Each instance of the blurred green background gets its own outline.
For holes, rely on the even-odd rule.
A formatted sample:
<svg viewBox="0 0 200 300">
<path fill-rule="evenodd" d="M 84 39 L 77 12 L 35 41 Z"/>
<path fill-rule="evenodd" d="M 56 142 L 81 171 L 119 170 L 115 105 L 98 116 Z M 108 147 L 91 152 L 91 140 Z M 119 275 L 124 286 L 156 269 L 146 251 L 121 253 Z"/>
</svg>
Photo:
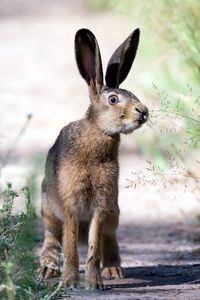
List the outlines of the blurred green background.
<svg viewBox="0 0 200 300">
<path fill-rule="evenodd" d="M 138 83 L 139 89 L 143 91 L 147 99 L 152 99 L 148 105 L 151 111 L 151 120 L 149 124 L 151 128 L 146 136 L 136 132 L 137 138 L 143 145 L 142 150 L 145 154 L 150 154 L 153 159 L 155 164 L 160 170 L 165 171 L 170 167 L 170 161 L 176 159 L 184 165 L 189 174 L 195 177 L 199 177 L 199 170 L 198 153 L 200 142 L 200 111 L 199 107 L 200 103 L 200 29 L 198 25 L 200 16 L 200 2 L 197 0 L 183 1 L 179 0 L 166 0 L 162 1 L 154 0 L 149 1 L 125 0 L 88 0 L 87 4 L 92 11 L 97 13 L 101 11 L 107 12 L 111 11 L 126 19 L 130 26 L 132 22 L 136 23 L 141 29 L 142 34 L 141 38 L 140 49 L 142 53 L 143 68 L 138 75 Z"/>
<path fill-rule="evenodd" d="M 198 172 L 198 162 L 191 160 L 191 156 L 199 150 L 200 140 L 200 112 L 199 108 L 200 102 L 200 29 L 199 25 L 200 13 L 200 2 L 197 0 L 184 1 L 178 0 L 167 0 L 161 1 L 153 0 L 149 1 L 113 0 L 108 1 L 88 0 L 89 5 L 94 11 L 103 10 L 112 10 L 128 19 L 131 25 L 132 20 L 137 23 L 140 28 L 142 33 L 141 42 L 142 59 L 144 64 L 144 74 L 138 74 L 140 87 L 153 102 L 150 106 L 152 109 L 152 135 L 142 136 L 142 141 L 148 145 L 142 149 L 150 151 L 156 162 L 156 164 L 162 168 L 169 166 L 169 161 L 167 153 L 177 156 L 184 164 L 189 172 Z"/>
</svg>

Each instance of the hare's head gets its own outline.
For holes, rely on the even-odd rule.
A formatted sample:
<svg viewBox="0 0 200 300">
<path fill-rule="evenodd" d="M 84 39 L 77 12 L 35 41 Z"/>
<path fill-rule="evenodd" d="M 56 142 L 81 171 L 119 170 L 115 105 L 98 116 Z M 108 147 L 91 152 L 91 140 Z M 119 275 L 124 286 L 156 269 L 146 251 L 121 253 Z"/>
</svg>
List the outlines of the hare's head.
<svg viewBox="0 0 200 300">
<path fill-rule="evenodd" d="M 127 76 L 130 70 L 137 51 L 139 40 L 139 29 L 137 29 L 132 33 L 128 37 L 117 49 L 110 58 L 107 68 L 105 77 L 106 85 L 103 84 L 103 73 L 100 52 L 97 41 L 92 32 L 86 29 L 81 29 L 76 33 L 75 40 L 75 50 L 77 65 L 82 76 L 86 81 L 89 87 L 89 92 L 91 104 L 87 113 L 87 117 L 107 134 L 112 135 L 119 133 L 129 133 L 138 128 L 144 123 L 145 123 L 148 117 L 148 108 L 142 104 L 136 96 L 129 91 L 119 88 L 119 86 Z"/>
</svg>

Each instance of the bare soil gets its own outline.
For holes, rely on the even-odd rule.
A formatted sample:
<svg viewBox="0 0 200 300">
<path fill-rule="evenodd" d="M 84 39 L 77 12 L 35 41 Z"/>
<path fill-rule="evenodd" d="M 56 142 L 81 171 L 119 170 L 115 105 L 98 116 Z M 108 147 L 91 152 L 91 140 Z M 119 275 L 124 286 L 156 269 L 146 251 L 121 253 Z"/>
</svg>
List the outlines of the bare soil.
<svg viewBox="0 0 200 300">
<path fill-rule="evenodd" d="M 199 241 L 200 237 L 199 228 L 193 225 L 183 225 L 181 222 L 172 224 L 166 223 L 162 223 L 136 224 L 133 222 L 125 224 L 121 224 L 118 231 L 118 236 L 121 252 L 122 264 L 125 269 L 125 278 L 118 280 L 104 280 L 105 287 L 104 291 L 90 292 L 84 291 L 84 279 L 85 259 L 87 251 L 87 246 L 81 242 L 79 246 L 80 262 L 80 288 L 74 291 L 67 290 L 65 297 L 58 297 L 55 299 L 66 299 L 70 298 L 75 299 L 117 299 L 146 300 L 161 299 L 172 300 L 176 299 L 183 300 L 194 299 L 199 300 L 200 276 L 200 250 Z M 53 280 L 54 284 L 59 280 Z"/>
</svg>

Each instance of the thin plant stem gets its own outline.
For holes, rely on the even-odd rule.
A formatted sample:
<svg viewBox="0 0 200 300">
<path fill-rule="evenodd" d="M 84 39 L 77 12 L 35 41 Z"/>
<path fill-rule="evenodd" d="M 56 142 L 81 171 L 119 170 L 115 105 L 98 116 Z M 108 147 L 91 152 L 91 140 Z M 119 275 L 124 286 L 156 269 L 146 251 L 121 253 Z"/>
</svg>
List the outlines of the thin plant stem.
<svg viewBox="0 0 200 300">
<path fill-rule="evenodd" d="M 28 114 L 26 118 L 26 120 L 24 124 L 19 132 L 16 137 L 12 145 L 8 150 L 5 156 L 2 160 L 2 162 L 0 166 L 0 170 L 6 166 L 8 164 L 9 160 L 16 149 L 16 147 L 20 140 L 23 135 L 27 129 L 29 124 L 32 117 L 32 114 Z"/>
<path fill-rule="evenodd" d="M 200 121 L 191 117 L 184 115 L 181 114 L 176 112 L 164 110 L 149 110 L 152 112 L 159 112 L 163 113 L 172 114 L 185 118 L 195 122 L 199 124 L 200 124 Z"/>
</svg>

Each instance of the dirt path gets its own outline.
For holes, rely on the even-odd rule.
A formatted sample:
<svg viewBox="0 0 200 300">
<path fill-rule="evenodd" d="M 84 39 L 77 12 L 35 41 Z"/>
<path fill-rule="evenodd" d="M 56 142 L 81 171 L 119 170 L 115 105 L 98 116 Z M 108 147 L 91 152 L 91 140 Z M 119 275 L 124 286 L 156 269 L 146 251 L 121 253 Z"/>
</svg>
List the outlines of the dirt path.
<svg viewBox="0 0 200 300">
<path fill-rule="evenodd" d="M 200 247 L 199 242 L 200 236 L 199 229 L 193 225 L 185 225 L 180 222 L 172 224 L 151 223 L 149 224 L 135 224 L 133 222 L 126 224 L 121 224 L 118 232 L 118 236 L 121 252 L 122 264 L 125 269 L 126 279 L 104 281 L 107 290 L 100 292 L 86 292 L 84 289 L 84 278 L 85 260 L 87 248 L 84 244 L 79 244 L 80 264 L 80 280 L 81 288 L 75 291 L 67 291 L 65 296 L 55 298 L 58 299 L 101 299 L 110 300 L 118 299 L 141 300 L 155 300 L 153 299 L 172 300 L 176 299 L 183 300 L 199 300 L 200 278 Z"/>
<path fill-rule="evenodd" d="M 80 118 L 88 106 L 87 89 L 78 73 L 74 58 L 73 40 L 76 30 L 82 27 L 91 28 L 97 35 L 105 64 L 112 51 L 130 30 L 130 21 L 112 13 L 90 14 L 85 8 L 84 1 L 66 1 L 57 0 L 41 1 L 30 0 L 28 6 L 26 1 L 17 1 L 15 6 L 12 1 L 0 1 L 0 92 L 1 100 L 0 123 L 1 127 L 0 136 L 1 155 L 9 149 L 23 124 L 27 113 L 33 113 L 33 118 L 27 131 L 15 147 L 15 151 L 8 165 L 2 171 L 0 188 L 5 186 L 6 182 L 12 182 L 15 189 L 19 190 L 24 184 L 28 171 L 34 162 L 34 158 L 37 153 L 44 155 L 52 144 L 61 128 L 70 121 Z M 149 178 L 152 174 L 147 174 L 146 163 L 147 157 L 140 155 L 140 149 L 134 141 L 134 135 L 123 137 L 120 155 L 120 194 L 119 201 L 121 212 L 121 222 L 118 233 L 122 260 L 122 264 L 126 269 L 126 279 L 118 281 L 106 281 L 107 290 L 99 293 L 87 293 L 82 289 L 76 292 L 67 293 L 66 298 L 79 299 L 141 299 L 152 300 L 157 299 L 178 300 L 200 299 L 199 291 L 200 285 L 200 229 L 192 224 L 200 210 L 199 199 L 199 194 L 185 188 L 185 182 L 179 180 L 175 185 L 169 185 L 165 190 L 158 180 L 154 185 L 137 184 L 136 190 L 133 186 L 127 190 L 127 179 L 137 180 L 131 172 L 143 172 Z M 145 77 L 141 57 L 141 53 L 135 63 L 133 75 L 135 80 L 134 87 L 137 95 L 143 96 L 143 91 L 139 89 L 140 83 L 146 80 L 134 75 L 138 73 Z M 81 262 L 80 267 L 81 283 L 83 283 L 86 247 L 80 246 L 80 253 Z M 124 87 L 132 85 L 128 78 Z M 38 179 L 38 186 L 43 178 L 41 174 Z M 131 29 L 137 26 L 142 24 L 131 24 Z M 37 202 L 38 212 L 40 205 L 40 198 Z M 113 34 L 113 27 L 118 34 Z M 20 206 L 20 197 L 17 205 Z M 143 131 L 148 131 L 146 126 Z"/>
</svg>

